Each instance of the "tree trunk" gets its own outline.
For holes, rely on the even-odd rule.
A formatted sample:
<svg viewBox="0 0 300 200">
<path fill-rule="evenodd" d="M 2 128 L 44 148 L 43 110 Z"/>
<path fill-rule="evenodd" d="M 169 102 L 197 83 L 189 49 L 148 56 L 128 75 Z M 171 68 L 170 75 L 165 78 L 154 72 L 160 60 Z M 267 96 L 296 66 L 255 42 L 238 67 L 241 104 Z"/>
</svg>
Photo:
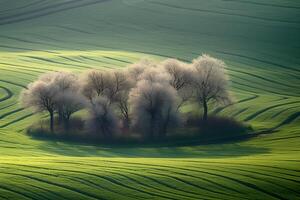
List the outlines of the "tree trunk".
<svg viewBox="0 0 300 200">
<path fill-rule="evenodd" d="M 167 136 L 166 135 L 169 124 L 170 118 L 171 107 L 169 107 L 167 113 L 166 119 L 164 121 L 161 133 L 161 138 L 159 139 L 163 139 Z"/>
<path fill-rule="evenodd" d="M 61 109 L 59 109 L 58 112 L 58 123 L 60 126 L 63 122 L 63 115 Z"/>
<path fill-rule="evenodd" d="M 70 123 L 70 117 L 65 117 L 63 121 L 64 121 L 64 127 L 65 131 L 68 131 L 70 126 L 69 121 Z"/>
<path fill-rule="evenodd" d="M 151 113 L 150 124 L 149 136 L 148 136 L 151 141 L 154 137 L 154 125 L 155 123 L 154 114 Z"/>
<path fill-rule="evenodd" d="M 126 129 L 126 131 L 129 130 L 130 126 L 130 119 L 127 115 L 123 121 L 124 125 L 123 123 L 124 129 Z"/>
<path fill-rule="evenodd" d="M 204 98 L 203 103 L 203 120 L 204 122 L 207 121 L 208 109 L 207 102 Z"/>
<path fill-rule="evenodd" d="M 50 115 L 50 130 L 52 134 L 54 131 L 54 112 L 53 111 L 49 111 Z"/>
</svg>

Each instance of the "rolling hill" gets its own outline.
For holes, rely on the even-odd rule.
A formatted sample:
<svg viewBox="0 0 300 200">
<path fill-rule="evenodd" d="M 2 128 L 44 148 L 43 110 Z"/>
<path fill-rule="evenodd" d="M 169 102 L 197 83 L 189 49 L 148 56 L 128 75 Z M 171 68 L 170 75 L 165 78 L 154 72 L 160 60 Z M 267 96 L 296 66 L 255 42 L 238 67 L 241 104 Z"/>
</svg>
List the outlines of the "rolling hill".
<svg viewBox="0 0 300 200">
<path fill-rule="evenodd" d="M 300 199 L 300 28 L 300 2 L 289 0 L 185 0 L 34 0 L 0 0 L 0 7 L 0 199 L 175 199 Z M 251 125 L 257 130 L 274 130 L 264 134 L 247 140 L 232 143 L 170 147 L 115 147 L 37 140 L 25 135 L 26 128 L 35 121 L 48 116 L 35 114 L 32 110 L 22 108 L 18 102 L 20 91 L 44 72 L 59 70 L 70 70 L 76 72 L 92 68 L 121 68 L 144 57 L 149 57 L 159 60 L 168 57 L 174 57 L 188 62 L 202 53 L 206 53 L 224 60 L 228 66 L 228 71 L 231 81 L 231 91 L 236 98 L 235 105 L 214 109 L 211 113 L 232 117 Z"/>
</svg>

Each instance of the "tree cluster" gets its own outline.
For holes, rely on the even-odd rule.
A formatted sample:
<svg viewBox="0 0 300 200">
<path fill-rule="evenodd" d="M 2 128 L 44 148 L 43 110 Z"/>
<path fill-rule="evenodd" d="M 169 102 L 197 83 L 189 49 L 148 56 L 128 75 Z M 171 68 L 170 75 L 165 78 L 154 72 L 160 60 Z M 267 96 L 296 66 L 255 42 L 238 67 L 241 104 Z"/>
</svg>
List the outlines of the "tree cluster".
<svg viewBox="0 0 300 200">
<path fill-rule="evenodd" d="M 91 70 L 79 75 L 68 72 L 51 72 L 40 76 L 38 80 L 28 85 L 21 95 L 21 102 L 26 107 L 31 107 L 40 112 L 48 111 L 50 118 L 50 128 L 51 132 L 55 131 L 55 117 L 57 116 L 57 123 L 63 127 L 67 132 L 70 128 L 70 120 L 73 114 L 80 110 L 87 110 L 88 115 L 85 120 L 85 126 L 87 131 L 99 134 L 106 138 L 110 138 L 114 133 L 131 131 L 136 132 L 150 139 L 164 138 L 170 128 L 178 126 L 182 121 L 181 108 L 189 102 L 197 102 L 203 112 L 203 121 L 207 120 L 209 103 L 221 103 L 226 104 L 230 102 L 230 98 L 228 92 L 228 79 L 226 75 L 225 66 L 224 62 L 208 55 L 202 55 L 196 59 L 191 63 L 187 63 L 174 59 L 168 59 L 161 62 L 157 62 L 150 60 L 142 60 L 122 70 Z"/>
</svg>

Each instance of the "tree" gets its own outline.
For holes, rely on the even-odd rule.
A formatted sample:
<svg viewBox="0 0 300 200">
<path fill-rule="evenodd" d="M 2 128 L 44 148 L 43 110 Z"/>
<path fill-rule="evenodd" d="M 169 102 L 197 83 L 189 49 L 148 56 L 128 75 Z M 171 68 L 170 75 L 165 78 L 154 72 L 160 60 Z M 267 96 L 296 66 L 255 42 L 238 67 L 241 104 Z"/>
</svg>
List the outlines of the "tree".
<svg viewBox="0 0 300 200">
<path fill-rule="evenodd" d="M 40 78 L 49 82 L 49 81 L 57 87 L 59 91 L 57 98 L 61 100 L 56 102 L 59 104 L 57 105 L 58 121 L 59 124 L 64 123 L 65 126 L 67 122 L 65 117 L 66 117 L 63 109 L 64 104 L 62 101 L 64 98 L 70 98 L 68 99 L 74 103 L 78 100 L 78 94 L 77 92 L 79 87 L 79 83 L 78 78 L 74 73 L 68 72 L 58 71 L 60 72 L 51 72 L 44 75 Z M 72 101 L 71 97 L 67 97 L 71 95 L 69 94 L 73 94 L 75 99 Z M 66 93 L 66 97 L 63 94 Z"/>
<path fill-rule="evenodd" d="M 115 70 L 107 71 L 100 71 L 95 70 L 88 72 L 83 79 L 84 80 L 82 90 L 85 96 L 93 103 L 94 99 L 101 96 L 106 98 L 109 104 L 116 105 L 119 110 L 122 117 L 125 128 L 128 128 L 130 123 L 129 113 L 128 96 L 130 90 L 133 84 L 133 82 L 126 71 L 119 70 L 119 71 Z"/>
<path fill-rule="evenodd" d="M 109 76 L 109 72 L 105 71 L 96 70 L 93 70 L 89 71 L 82 76 L 81 85 L 81 90 L 84 96 L 91 102 L 93 102 L 93 99 L 96 97 L 102 96 L 107 91 L 108 85 L 112 84 Z"/>
<path fill-rule="evenodd" d="M 64 91 L 60 91 L 59 94 L 58 92 L 55 98 L 55 102 L 56 106 L 60 111 L 61 118 L 64 125 L 64 127 L 66 131 L 69 130 L 69 124 L 71 115 L 76 112 L 84 108 L 85 104 L 85 98 L 78 93 L 79 92 L 68 90 Z"/>
<path fill-rule="evenodd" d="M 228 80 L 225 69 L 225 63 L 222 61 L 212 57 L 208 55 L 203 55 L 197 58 L 198 59 L 193 60 L 192 65 L 194 69 L 193 83 L 193 87 L 195 95 L 196 100 L 199 104 L 199 105 L 203 107 L 203 120 L 206 121 L 208 113 L 208 103 L 212 101 L 216 103 L 222 103 L 226 104 L 230 102 L 230 99 L 228 91 Z"/>
<path fill-rule="evenodd" d="M 122 90 L 127 87 L 127 79 L 125 75 L 123 72 L 113 71 L 108 71 L 92 70 L 87 73 L 83 76 L 82 81 L 81 83 L 82 87 L 81 89 L 84 95 L 85 96 L 92 102 L 94 97 L 95 98 L 101 96 L 105 96 L 110 102 L 111 103 L 113 102 L 116 95 Z"/>
<path fill-rule="evenodd" d="M 167 71 L 171 78 L 170 80 L 170 84 L 177 92 L 180 99 L 177 108 L 179 110 L 181 106 L 185 104 L 187 101 L 191 99 L 193 93 L 192 86 L 191 88 L 192 82 L 193 72 L 192 67 L 186 63 L 180 61 L 176 59 L 167 59 L 161 63 L 161 66 Z"/>
<path fill-rule="evenodd" d="M 26 107 L 32 107 L 38 111 L 48 111 L 48 112 L 50 116 L 50 129 L 52 133 L 54 130 L 54 113 L 56 108 L 55 99 L 58 92 L 58 88 L 51 82 L 43 82 L 46 80 L 38 80 L 28 85 L 27 89 L 23 90 L 21 94 L 21 100 L 22 104 Z"/>
<path fill-rule="evenodd" d="M 87 126 L 90 131 L 98 133 L 103 135 L 104 137 L 109 138 L 111 137 L 112 133 L 114 133 L 117 128 L 117 119 L 115 115 L 112 110 L 111 105 L 109 102 L 109 100 L 104 97 L 98 96 L 100 97 L 95 98 L 93 103 L 90 103 L 89 107 L 88 108 L 89 113 L 89 117 L 87 121 Z"/>
<path fill-rule="evenodd" d="M 164 137 L 167 131 L 167 128 L 171 127 L 171 125 L 175 125 L 175 123 L 169 123 L 173 120 L 177 119 L 178 115 L 175 108 L 176 102 L 176 92 L 174 88 L 170 86 L 169 81 L 169 75 L 164 71 L 160 69 L 155 68 L 151 68 L 146 70 L 141 76 L 141 80 L 137 83 L 136 87 L 131 90 L 129 100 L 130 104 L 132 108 L 132 113 L 133 119 L 135 126 L 145 134 L 149 139 L 154 139 L 155 135 L 153 134 L 158 133 L 160 137 Z"/>
</svg>

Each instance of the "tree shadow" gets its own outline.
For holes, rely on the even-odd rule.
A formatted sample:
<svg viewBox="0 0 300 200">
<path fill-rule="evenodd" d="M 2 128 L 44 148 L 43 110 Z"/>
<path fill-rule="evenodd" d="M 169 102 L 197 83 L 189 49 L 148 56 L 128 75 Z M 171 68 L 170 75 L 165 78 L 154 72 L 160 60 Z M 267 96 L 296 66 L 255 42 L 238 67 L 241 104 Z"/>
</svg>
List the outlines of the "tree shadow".
<svg viewBox="0 0 300 200">
<path fill-rule="evenodd" d="M 265 154 L 271 151 L 268 148 L 251 146 L 238 143 L 208 144 L 189 145 L 175 146 L 166 146 L 134 145 L 124 146 L 126 145 L 98 145 L 98 146 L 87 144 L 80 144 L 68 142 L 53 141 L 49 141 L 41 144 L 38 148 L 43 151 L 53 154 L 65 156 L 84 157 L 107 157 L 140 158 L 216 158 L 250 156 L 248 155 Z"/>
</svg>

